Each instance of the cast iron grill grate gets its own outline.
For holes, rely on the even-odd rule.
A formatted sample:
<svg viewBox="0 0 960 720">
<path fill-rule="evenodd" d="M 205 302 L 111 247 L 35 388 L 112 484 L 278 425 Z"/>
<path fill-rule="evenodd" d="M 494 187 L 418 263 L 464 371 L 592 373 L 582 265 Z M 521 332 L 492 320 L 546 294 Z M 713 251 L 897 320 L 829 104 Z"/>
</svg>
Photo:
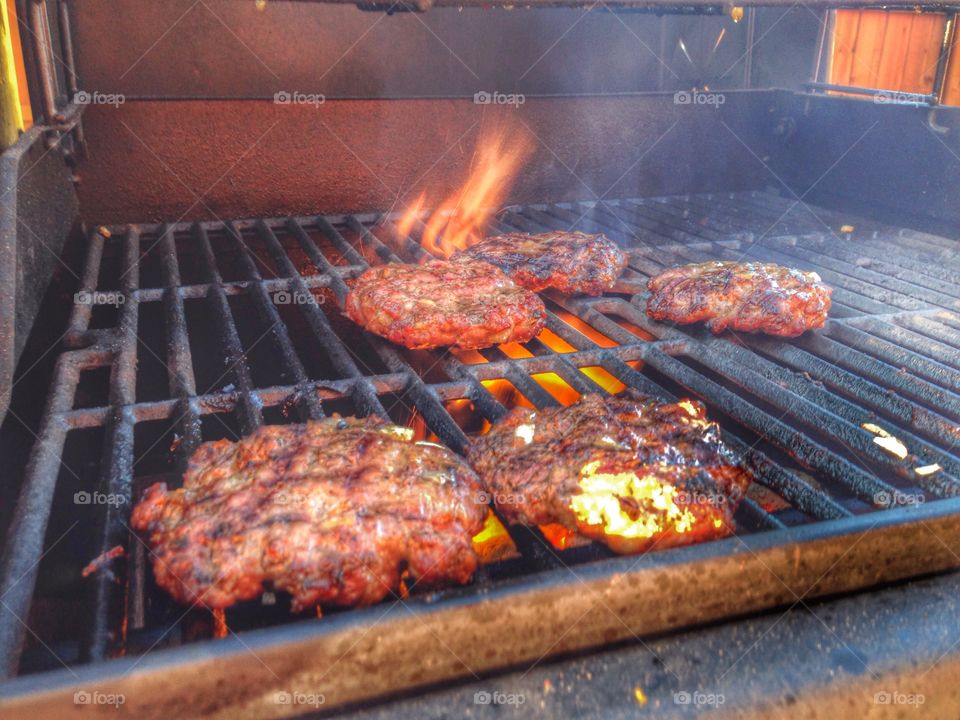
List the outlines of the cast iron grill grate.
<svg viewBox="0 0 960 720">
<path fill-rule="evenodd" d="M 3 561 L 0 657 L 6 674 L 16 674 L 38 571 L 60 553 L 73 551 L 78 585 L 91 593 L 82 603 L 84 634 L 74 655 L 78 662 L 101 660 L 123 649 L 130 655 L 211 635 L 211 622 L 174 606 L 152 583 L 145 550 L 128 529 L 129 502 L 90 506 L 76 530 L 62 507 L 76 491 L 137 499 L 145 483 L 161 479 L 175 485 L 190 455 L 202 441 L 244 435 L 264 423 L 296 422 L 331 414 L 377 414 L 414 427 L 462 453 L 469 439 L 520 400 L 541 408 L 588 393 L 627 389 L 664 398 L 701 398 L 756 476 L 757 484 L 737 514 L 738 538 L 714 543 L 722 554 L 762 533 L 772 549 L 836 541 L 837 557 L 848 534 L 953 517 L 960 481 L 960 260 L 952 240 L 809 209 L 768 193 L 740 193 L 512 207 L 499 214 L 494 230 L 536 232 L 554 228 L 604 232 L 630 250 L 630 266 L 613 291 L 600 298 L 564 298 L 547 293 L 548 331 L 529 343 L 468 353 L 409 351 L 360 331 L 339 314 L 349 281 L 372 262 L 417 261 L 425 253 L 413 238 L 399 238 L 391 217 L 360 215 L 117 227 L 108 236 L 91 232 L 83 278 L 11 530 Z M 815 270 L 835 289 L 828 327 L 792 341 L 655 324 L 643 314 L 646 279 L 668 266 L 709 259 L 762 260 Z M 510 528 L 515 553 L 484 566 L 471 586 L 419 598 L 441 607 L 446 597 L 481 600 L 481 591 L 502 582 L 519 588 L 536 573 L 643 571 L 594 544 L 558 545 L 538 529 Z M 798 576 L 819 593 L 849 589 L 960 564 L 934 529 L 916 535 L 913 548 L 890 547 L 869 570 L 838 578 L 830 550 Z M 128 564 L 118 583 L 109 572 L 78 580 L 84 561 L 119 543 L 128 549 Z M 226 613 L 231 630 L 287 622 L 285 611 L 258 604 Z M 876 443 L 871 422 L 898 438 L 910 452 L 902 459 Z M 73 435 L 82 439 L 88 461 L 79 471 L 64 459 Z M 686 550 L 661 552 L 655 563 L 689 563 L 695 555 Z M 658 630 L 684 622 L 680 617 L 628 627 L 631 633 Z M 49 547 L 65 530 L 78 536 L 56 550 Z M 701 606 L 701 621 L 730 611 Z M 783 601 L 774 594 L 755 601 L 758 608 Z M 581 646 L 611 640 L 611 636 L 578 639 Z M 780 564 L 760 563 L 780 579 Z M 935 465 L 938 470 L 918 475 L 915 468 Z"/>
</svg>

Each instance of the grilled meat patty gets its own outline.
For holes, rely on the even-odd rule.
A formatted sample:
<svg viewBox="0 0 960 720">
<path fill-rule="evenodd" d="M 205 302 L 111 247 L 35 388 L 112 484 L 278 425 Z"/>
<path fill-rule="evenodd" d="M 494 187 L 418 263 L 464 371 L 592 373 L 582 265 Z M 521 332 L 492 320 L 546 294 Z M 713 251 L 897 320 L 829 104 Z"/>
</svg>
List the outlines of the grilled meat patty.
<svg viewBox="0 0 960 720">
<path fill-rule="evenodd" d="M 686 324 L 704 320 L 711 331 L 718 333 L 727 328 L 748 332 L 761 332 L 776 336 L 795 337 L 810 329 L 823 327 L 830 307 L 832 289 L 824 284 L 815 272 L 806 272 L 773 264 L 713 261 L 672 268 L 649 280 L 648 287 L 651 292 L 646 311 L 650 318 Z"/>
<path fill-rule="evenodd" d="M 734 527 L 733 514 L 751 479 L 721 439 L 718 426 L 708 420 L 702 403 L 687 400 L 666 404 L 651 400 L 643 401 L 588 395 L 572 406 L 538 411 L 516 407 L 471 445 L 469 459 L 487 486 L 502 516 L 510 523 L 532 525 L 559 523 L 622 553 L 642 552 L 653 547 L 677 546 L 727 535 Z"/>
<path fill-rule="evenodd" d="M 474 349 L 510 342 L 526 342 L 538 334 L 546 321 L 546 309 L 541 299 L 529 290 L 519 287 L 496 267 L 467 258 L 434 260 L 422 265 L 390 264 L 372 267 L 358 277 L 346 299 L 346 313 L 354 321 L 374 333 L 411 349 L 426 349 L 447 346 Z"/>
<path fill-rule="evenodd" d="M 202 444 L 190 460 L 182 488 L 170 492 L 162 482 L 149 488 L 130 519 L 152 549 L 154 577 L 177 601 L 221 608 L 260 595 L 266 583 L 292 594 L 294 612 L 314 605 L 351 606 L 373 604 L 398 587 L 404 567 L 419 584 L 429 586 L 468 582 L 478 562 L 470 539 L 482 529 L 488 511 L 478 477 L 462 459 L 440 445 L 412 441 L 412 432 L 375 418 L 330 418 L 301 425 L 265 426 L 238 442 L 223 440 Z"/>
<path fill-rule="evenodd" d="M 564 294 L 582 293 L 597 296 L 611 288 L 626 266 L 627 258 L 624 252 L 612 241 L 602 234 L 588 234 L 572 231 L 554 231 L 535 235 L 518 233 L 489 237 L 467 249 L 462 255 L 493 264 L 501 269 L 519 285 L 534 291 L 554 288 Z"/>
</svg>

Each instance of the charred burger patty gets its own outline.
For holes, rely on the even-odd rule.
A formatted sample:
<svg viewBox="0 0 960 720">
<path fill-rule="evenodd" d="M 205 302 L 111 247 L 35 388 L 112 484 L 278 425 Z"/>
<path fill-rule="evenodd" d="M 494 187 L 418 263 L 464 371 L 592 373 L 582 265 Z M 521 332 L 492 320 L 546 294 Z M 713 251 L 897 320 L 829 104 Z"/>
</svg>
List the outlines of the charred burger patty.
<svg viewBox="0 0 960 720">
<path fill-rule="evenodd" d="M 405 567 L 413 579 L 426 586 L 468 582 L 478 562 L 470 540 L 482 528 L 487 512 L 477 476 L 459 456 L 436 444 L 412 441 L 412 432 L 375 418 L 332 418 L 300 425 L 265 426 L 238 442 L 223 440 L 201 444 L 189 462 L 182 489 L 169 491 L 162 482 L 149 488 L 130 519 L 152 550 L 155 581 L 179 601 L 221 608 L 260 595 L 266 583 L 291 594 L 294 612 L 315 605 L 353 606 L 373 604 L 398 587 Z"/>
<path fill-rule="evenodd" d="M 519 285 L 534 291 L 553 288 L 564 294 L 580 293 L 598 295 L 611 288 L 626 266 L 627 256 L 615 243 L 602 234 L 587 234 L 580 232 L 556 231 L 538 234 L 515 233 L 490 237 L 467 249 L 463 255 L 495 265 L 501 269 Z"/>
<path fill-rule="evenodd" d="M 538 334 L 546 321 L 546 309 L 541 299 L 533 292 L 518 286 L 494 266 L 466 258 L 434 260 L 422 265 L 388 264 L 370 268 L 357 279 L 346 299 L 346 313 L 354 321 L 376 334 L 411 349 L 427 349 L 446 346 L 474 349 L 510 342 L 526 342 Z"/>
<path fill-rule="evenodd" d="M 646 310 L 649 317 L 683 324 L 704 321 L 712 332 L 718 333 L 727 328 L 748 332 L 758 332 L 787 337 L 798 336 L 807 330 L 824 326 L 831 303 L 831 288 L 823 284 L 818 274 L 772 264 L 713 261 L 672 268 L 649 280 L 647 288 L 651 291 Z"/>
<path fill-rule="evenodd" d="M 718 426 L 708 420 L 702 403 L 686 400 L 668 404 L 589 395 L 573 406 L 535 411 L 516 407 L 472 445 L 469 456 L 505 519 L 516 524 L 539 525 L 559 523 L 624 553 L 686 544 L 726 535 L 733 530 L 733 515 L 750 482 L 750 477 L 721 439 Z"/>
</svg>

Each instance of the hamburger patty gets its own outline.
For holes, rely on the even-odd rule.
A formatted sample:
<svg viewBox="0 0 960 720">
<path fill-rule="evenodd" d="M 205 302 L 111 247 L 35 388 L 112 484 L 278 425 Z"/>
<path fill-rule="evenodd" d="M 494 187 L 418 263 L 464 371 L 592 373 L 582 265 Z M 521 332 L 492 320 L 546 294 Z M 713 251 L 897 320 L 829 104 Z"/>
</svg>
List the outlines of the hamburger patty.
<svg viewBox="0 0 960 720">
<path fill-rule="evenodd" d="M 824 285 L 816 272 L 806 272 L 773 264 L 712 261 L 672 268 L 649 280 L 648 288 L 651 292 L 646 309 L 647 315 L 656 320 L 665 320 L 685 324 L 704 320 L 711 331 L 718 333 L 727 328 L 748 332 L 761 332 L 776 336 L 795 337 L 810 329 L 823 327 L 830 309 L 832 289 Z"/>
<path fill-rule="evenodd" d="M 734 527 L 733 515 L 750 482 L 750 477 L 721 439 L 718 426 L 708 420 L 702 403 L 686 400 L 668 404 L 588 395 L 572 406 L 535 411 L 516 407 L 471 445 L 469 458 L 489 490 L 502 516 L 510 523 L 532 525 L 558 523 L 608 545 L 617 552 L 634 553 L 652 548 L 682 545 L 727 535 Z"/>
<path fill-rule="evenodd" d="M 537 295 L 516 285 L 496 267 L 466 258 L 434 260 L 422 265 L 390 264 L 372 267 L 358 277 L 346 299 L 346 313 L 355 322 L 376 334 L 411 349 L 427 349 L 445 346 L 474 349 L 510 342 L 526 342 L 538 334 L 546 321 L 546 307 Z"/>
<path fill-rule="evenodd" d="M 489 237 L 467 249 L 462 255 L 493 264 L 501 269 L 519 285 L 534 291 L 553 288 L 564 294 L 582 293 L 597 296 L 611 288 L 626 266 L 627 256 L 616 244 L 602 234 L 592 235 L 574 231 L 555 231 L 535 235 L 518 233 Z"/>
<path fill-rule="evenodd" d="M 181 489 L 169 491 L 163 482 L 150 487 L 131 515 L 132 526 L 143 535 L 152 551 L 155 581 L 181 603 L 200 603 L 220 609 L 261 594 L 265 583 L 291 594 L 294 612 L 315 605 L 354 606 L 374 603 L 399 586 L 404 567 L 418 583 L 429 586 L 468 582 L 478 562 L 470 539 L 481 530 L 488 511 L 478 477 L 460 457 L 436 444 L 412 441 L 412 432 L 377 419 L 333 418 L 300 425 L 264 426 L 238 442 L 223 440 L 202 444 L 192 456 Z"/>
</svg>

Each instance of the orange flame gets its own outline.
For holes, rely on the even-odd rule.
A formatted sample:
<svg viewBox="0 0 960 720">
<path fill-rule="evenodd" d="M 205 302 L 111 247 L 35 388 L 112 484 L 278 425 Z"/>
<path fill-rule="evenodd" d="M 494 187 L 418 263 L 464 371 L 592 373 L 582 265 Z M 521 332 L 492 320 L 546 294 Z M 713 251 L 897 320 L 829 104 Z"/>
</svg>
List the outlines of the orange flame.
<svg viewBox="0 0 960 720">
<path fill-rule="evenodd" d="M 213 629 L 212 633 L 214 638 L 221 639 L 227 637 L 229 630 L 226 619 L 225 611 L 222 609 L 212 609 Z"/>
<path fill-rule="evenodd" d="M 517 549 L 505 527 L 491 509 L 488 513 L 483 529 L 472 540 L 473 546 L 483 564 L 488 564 L 500 561 L 517 554 Z"/>
<path fill-rule="evenodd" d="M 482 239 L 489 220 L 503 202 L 522 164 L 531 154 L 533 147 L 527 135 L 509 130 L 505 126 L 480 137 L 471 173 L 462 187 L 448 196 L 433 212 L 425 223 L 420 242 L 425 249 L 442 257 L 450 257 L 455 251 L 464 249 Z M 424 191 L 397 222 L 397 230 L 401 237 L 407 237 L 421 218 L 427 195 Z"/>
</svg>

